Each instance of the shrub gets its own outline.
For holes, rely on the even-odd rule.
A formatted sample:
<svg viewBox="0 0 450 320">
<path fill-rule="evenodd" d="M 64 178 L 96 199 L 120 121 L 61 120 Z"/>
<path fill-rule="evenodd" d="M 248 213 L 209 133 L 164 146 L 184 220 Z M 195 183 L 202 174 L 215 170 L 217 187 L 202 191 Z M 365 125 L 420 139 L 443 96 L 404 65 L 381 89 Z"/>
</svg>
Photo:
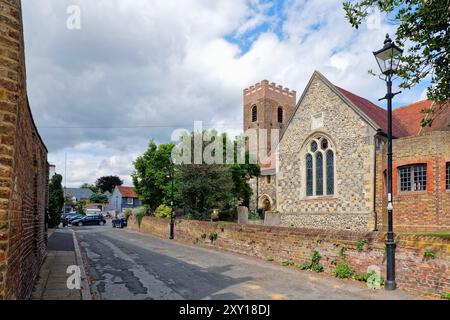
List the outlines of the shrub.
<svg viewBox="0 0 450 320">
<path fill-rule="evenodd" d="M 273 257 L 269 257 L 268 256 L 267 261 L 271 262 L 275 260 L 274 259 Z"/>
<path fill-rule="evenodd" d="M 345 258 L 346 256 L 346 250 L 345 246 L 341 246 L 339 249 L 339 255 L 341 258 Z"/>
<path fill-rule="evenodd" d="M 334 274 L 337 278 L 346 279 L 350 278 L 354 275 L 355 271 L 348 265 L 348 262 L 344 261 L 342 261 L 336 265 L 336 270 L 335 268 Z"/>
<path fill-rule="evenodd" d="M 319 234 L 318 236 L 316 236 L 314 241 L 318 244 L 322 243 L 323 239 Z"/>
<path fill-rule="evenodd" d="M 260 216 L 258 212 L 250 211 L 248 214 L 248 219 L 251 220 L 260 220 Z"/>
<path fill-rule="evenodd" d="M 225 223 L 221 222 L 220 224 L 219 222 L 219 229 L 222 231 L 220 232 L 224 232 L 225 227 Z"/>
<path fill-rule="evenodd" d="M 147 208 L 143 207 L 139 207 L 134 209 L 133 208 L 132 213 L 133 215 L 139 228 L 140 229 L 143 218 L 148 214 L 148 212 Z"/>
<path fill-rule="evenodd" d="M 132 209 L 127 209 L 126 211 L 125 209 L 124 215 L 125 219 L 126 219 L 128 220 L 132 215 L 133 214 Z"/>
<path fill-rule="evenodd" d="M 283 266 L 293 266 L 295 263 L 291 260 L 283 260 L 282 263 Z"/>
<path fill-rule="evenodd" d="M 436 257 L 436 253 L 433 251 L 426 250 L 424 253 L 424 260 L 435 259 Z"/>
<path fill-rule="evenodd" d="M 307 270 L 311 269 L 311 264 L 309 263 L 304 263 L 300 265 L 297 265 L 297 269 L 298 268 L 301 270 Z"/>
<path fill-rule="evenodd" d="M 213 231 L 215 232 L 211 232 L 209 236 L 209 240 L 211 241 L 212 244 L 215 240 L 217 240 L 218 235 L 217 232 Z"/>
<path fill-rule="evenodd" d="M 155 216 L 161 218 L 170 218 L 172 211 L 171 207 L 170 207 L 166 205 L 162 204 L 156 209 L 155 214 Z"/>
<path fill-rule="evenodd" d="M 441 299 L 450 300 L 450 292 L 444 292 L 440 294 Z"/>
<path fill-rule="evenodd" d="M 365 243 L 366 245 L 366 240 L 360 240 L 356 242 L 356 244 L 358 252 L 362 252 L 364 248 Z"/>
</svg>

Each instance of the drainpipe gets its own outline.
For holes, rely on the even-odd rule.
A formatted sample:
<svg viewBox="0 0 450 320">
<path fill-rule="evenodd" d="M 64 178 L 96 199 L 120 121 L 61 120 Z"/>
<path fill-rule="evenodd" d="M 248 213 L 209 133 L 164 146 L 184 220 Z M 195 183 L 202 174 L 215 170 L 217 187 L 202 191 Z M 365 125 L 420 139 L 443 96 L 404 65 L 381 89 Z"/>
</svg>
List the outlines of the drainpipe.
<svg viewBox="0 0 450 320">
<path fill-rule="evenodd" d="M 376 202 L 377 198 L 377 146 L 379 141 L 378 138 L 379 131 L 375 134 L 374 139 L 374 178 L 373 182 L 374 186 L 373 191 L 373 202 L 374 222 L 374 227 L 373 231 L 378 231 L 378 219 Z"/>
</svg>

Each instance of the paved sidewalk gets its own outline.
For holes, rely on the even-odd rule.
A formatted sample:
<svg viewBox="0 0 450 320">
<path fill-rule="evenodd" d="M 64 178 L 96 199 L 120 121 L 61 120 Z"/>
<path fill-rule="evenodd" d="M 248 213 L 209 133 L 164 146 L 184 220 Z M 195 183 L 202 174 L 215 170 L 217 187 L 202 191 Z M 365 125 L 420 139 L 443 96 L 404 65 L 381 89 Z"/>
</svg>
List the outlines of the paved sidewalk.
<svg viewBox="0 0 450 320">
<path fill-rule="evenodd" d="M 57 229 L 51 233 L 48 242 L 48 254 L 44 263 L 41 268 L 39 276 L 32 294 L 32 300 L 82 300 L 82 295 L 81 290 L 74 289 L 70 290 L 67 285 L 67 281 L 73 273 L 67 273 L 68 266 L 78 266 L 72 231 L 65 229 Z"/>
</svg>

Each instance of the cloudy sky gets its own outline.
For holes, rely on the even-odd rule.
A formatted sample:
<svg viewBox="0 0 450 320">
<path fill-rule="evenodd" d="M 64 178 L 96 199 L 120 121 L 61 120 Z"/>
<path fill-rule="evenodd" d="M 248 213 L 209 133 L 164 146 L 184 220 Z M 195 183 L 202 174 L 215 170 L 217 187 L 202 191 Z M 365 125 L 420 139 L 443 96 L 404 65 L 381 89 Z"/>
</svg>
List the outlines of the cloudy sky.
<svg viewBox="0 0 450 320">
<path fill-rule="evenodd" d="M 49 161 L 57 165 L 57 171 L 64 174 L 64 154 L 68 157 L 67 185 L 76 187 L 85 182 L 93 183 L 101 175 L 119 175 L 128 183 L 133 169 L 132 160 L 145 151 L 149 139 L 168 143 L 174 129 L 192 127 L 194 120 L 203 121 L 206 127 L 236 132 L 242 128 L 242 89 L 264 79 L 278 83 L 297 91 L 300 96 L 314 70 L 319 70 L 334 83 L 375 102 L 385 93 L 384 84 L 376 78 L 368 76 L 368 70 L 377 68 L 371 52 L 381 47 L 386 33 L 393 33 L 394 27 L 386 23 L 385 17 L 374 12 L 366 23 L 358 30 L 352 29 L 344 17 L 341 0 L 213 0 L 22 0 L 24 20 L 29 97 L 35 120 L 49 150 Z M 424 85 L 396 97 L 398 104 L 406 104 L 420 99 L 424 93 Z M 80 9 L 80 29 L 67 28 L 74 25 L 73 5 Z"/>
</svg>

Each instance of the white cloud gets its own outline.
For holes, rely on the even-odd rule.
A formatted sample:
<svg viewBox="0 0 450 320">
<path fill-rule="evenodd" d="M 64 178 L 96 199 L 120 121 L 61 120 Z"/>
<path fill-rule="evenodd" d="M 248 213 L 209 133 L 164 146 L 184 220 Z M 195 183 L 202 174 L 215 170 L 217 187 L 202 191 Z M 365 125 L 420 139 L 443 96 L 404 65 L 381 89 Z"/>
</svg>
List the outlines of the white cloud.
<svg viewBox="0 0 450 320">
<path fill-rule="evenodd" d="M 92 182 L 102 174 L 119 174 L 129 183 L 133 159 L 144 151 L 149 140 L 154 139 L 158 142 L 168 142 L 175 124 L 185 128 L 197 120 L 215 124 L 221 129 L 227 127 L 234 135 L 242 126 L 242 89 L 263 79 L 276 82 L 301 93 L 314 70 L 319 70 L 334 83 L 374 101 L 384 95 L 385 87 L 378 79 L 368 75 L 367 70 L 377 68 L 371 52 L 381 46 L 386 32 L 393 33 L 393 28 L 382 19 L 378 22 L 373 19 L 359 30 L 353 30 L 345 19 L 341 0 L 292 0 L 286 1 L 283 12 L 286 18 L 281 27 L 283 34 L 276 34 L 274 30 L 281 17 L 269 15 L 270 3 L 254 0 L 191 0 L 39 0 L 23 0 L 29 95 L 35 119 L 50 150 L 50 159 L 62 172 L 65 151 L 69 154 L 68 184 L 75 186 L 84 182 Z M 82 30 L 66 29 L 66 7 L 73 4 L 81 5 Z M 251 32 L 251 46 L 245 53 L 237 44 L 227 41 L 227 36 L 244 37 Z M 422 89 L 407 92 L 395 98 L 406 103 L 419 99 Z M 258 34 L 258 28 L 264 23 L 273 26 Z"/>
</svg>

